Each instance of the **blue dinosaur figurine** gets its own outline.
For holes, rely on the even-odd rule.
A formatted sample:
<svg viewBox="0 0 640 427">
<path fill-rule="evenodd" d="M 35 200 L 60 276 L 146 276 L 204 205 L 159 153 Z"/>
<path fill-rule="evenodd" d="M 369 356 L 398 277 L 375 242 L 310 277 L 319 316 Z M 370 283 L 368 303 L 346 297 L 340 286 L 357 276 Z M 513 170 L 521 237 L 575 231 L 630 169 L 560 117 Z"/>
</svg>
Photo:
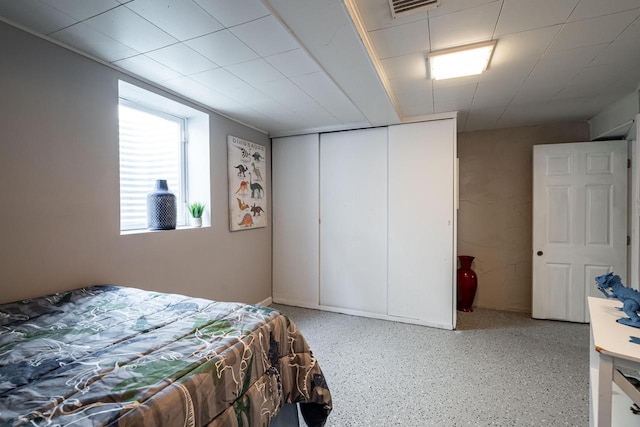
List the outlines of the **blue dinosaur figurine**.
<svg viewBox="0 0 640 427">
<path fill-rule="evenodd" d="M 618 318 L 617 322 L 633 327 L 640 328 L 640 317 L 638 313 L 640 310 L 640 293 L 634 289 L 627 287 L 623 285 L 619 276 L 615 275 L 611 272 L 604 275 L 598 276 L 595 279 L 598 288 L 607 299 L 616 298 L 622 302 L 623 306 L 619 309 L 623 311 L 629 318 Z"/>
</svg>

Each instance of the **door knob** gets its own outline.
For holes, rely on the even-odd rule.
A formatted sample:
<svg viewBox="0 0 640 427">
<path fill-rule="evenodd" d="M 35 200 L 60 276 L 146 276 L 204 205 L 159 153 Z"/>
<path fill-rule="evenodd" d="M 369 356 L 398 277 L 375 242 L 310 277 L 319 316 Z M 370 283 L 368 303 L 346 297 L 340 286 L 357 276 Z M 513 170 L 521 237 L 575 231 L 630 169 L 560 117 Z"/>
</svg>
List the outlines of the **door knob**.
<svg viewBox="0 0 640 427">
<path fill-rule="evenodd" d="M 543 254 L 543 252 L 541 251 L 537 251 L 537 255 L 540 256 L 544 255 Z"/>
</svg>

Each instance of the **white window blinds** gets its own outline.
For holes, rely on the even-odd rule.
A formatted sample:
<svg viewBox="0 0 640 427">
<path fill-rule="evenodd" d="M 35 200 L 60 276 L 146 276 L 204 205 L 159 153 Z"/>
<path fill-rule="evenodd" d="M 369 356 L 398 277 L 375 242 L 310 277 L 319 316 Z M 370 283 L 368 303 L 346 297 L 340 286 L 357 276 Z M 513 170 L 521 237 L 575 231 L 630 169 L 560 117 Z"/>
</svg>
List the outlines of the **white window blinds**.
<svg viewBox="0 0 640 427">
<path fill-rule="evenodd" d="M 185 225 L 183 199 L 184 184 L 183 179 L 183 150 L 184 120 L 157 112 L 135 108 L 122 102 L 119 106 L 119 125 L 120 141 L 119 145 L 120 161 L 120 212 L 121 230 L 147 229 L 147 194 L 154 189 L 155 181 L 159 179 L 167 180 L 169 188 L 176 196 L 178 209 L 178 225 Z"/>
</svg>

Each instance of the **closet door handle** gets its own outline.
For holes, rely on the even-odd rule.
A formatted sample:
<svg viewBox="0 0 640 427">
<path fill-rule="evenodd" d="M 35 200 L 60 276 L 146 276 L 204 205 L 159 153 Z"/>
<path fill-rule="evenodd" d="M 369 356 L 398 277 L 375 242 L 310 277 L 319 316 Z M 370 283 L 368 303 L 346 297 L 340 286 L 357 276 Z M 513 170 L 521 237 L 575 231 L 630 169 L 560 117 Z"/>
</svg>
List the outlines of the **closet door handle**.
<svg viewBox="0 0 640 427">
<path fill-rule="evenodd" d="M 542 256 L 543 254 L 543 252 L 541 251 L 537 251 L 537 256 Z"/>
</svg>

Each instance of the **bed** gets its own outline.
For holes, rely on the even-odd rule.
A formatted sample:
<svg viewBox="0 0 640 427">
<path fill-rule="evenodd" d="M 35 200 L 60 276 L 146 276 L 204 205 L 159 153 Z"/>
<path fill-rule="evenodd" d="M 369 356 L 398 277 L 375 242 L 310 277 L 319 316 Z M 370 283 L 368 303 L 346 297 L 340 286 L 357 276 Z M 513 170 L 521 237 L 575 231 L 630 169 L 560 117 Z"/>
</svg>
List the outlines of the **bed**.
<svg viewBox="0 0 640 427">
<path fill-rule="evenodd" d="M 32 425 L 67 426 L 268 426 L 285 403 L 297 403 L 308 426 L 323 426 L 332 408 L 331 396 L 319 365 L 304 338 L 291 320 L 276 310 L 263 306 L 228 303 L 117 286 L 94 286 L 23 301 L 0 305 L 0 426 Z"/>
</svg>

